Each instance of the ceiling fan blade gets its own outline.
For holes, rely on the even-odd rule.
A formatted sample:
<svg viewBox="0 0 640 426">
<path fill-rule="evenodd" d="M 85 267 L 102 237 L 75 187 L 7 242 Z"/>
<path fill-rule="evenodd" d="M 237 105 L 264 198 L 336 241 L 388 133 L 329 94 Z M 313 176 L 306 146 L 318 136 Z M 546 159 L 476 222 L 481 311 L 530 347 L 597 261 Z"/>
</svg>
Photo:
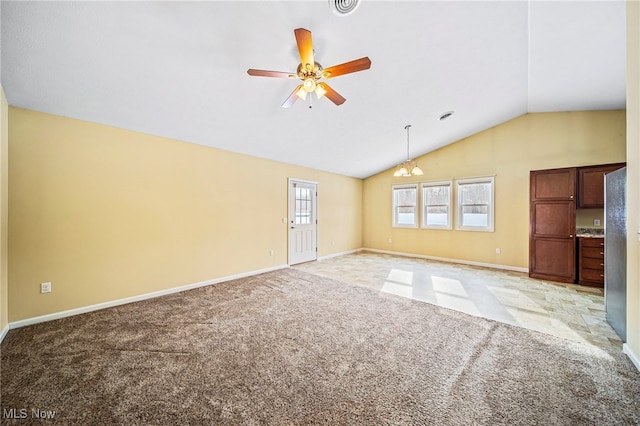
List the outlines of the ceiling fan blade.
<svg viewBox="0 0 640 426">
<path fill-rule="evenodd" d="M 337 76 L 369 69 L 371 65 L 371 61 L 367 56 L 362 58 L 345 63 L 329 67 L 323 70 L 322 75 L 325 78 L 331 78 Z"/>
<path fill-rule="evenodd" d="M 252 76 L 274 77 L 279 78 L 297 78 L 297 75 L 293 73 L 276 71 L 260 70 L 254 69 L 250 69 L 246 72 Z"/>
<path fill-rule="evenodd" d="M 288 108 L 292 106 L 296 101 L 298 99 L 297 92 L 304 86 L 301 84 L 296 87 L 291 94 L 285 101 L 282 105 L 283 108 Z"/>
<path fill-rule="evenodd" d="M 294 30 L 295 35 L 302 65 L 304 69 L 308 63 L 313 70 L 314 64 L 312 37 L 311 32 L 303 28 L 299 28 Z"/>
<path fill-rule="evenodd" d="M 324 82 L 318 83 L 318 85 L 322 87 L 326 92 L 324 95 L 336 105 L 341 105 L 347 100 L 343 97 Z"/>
</svg>

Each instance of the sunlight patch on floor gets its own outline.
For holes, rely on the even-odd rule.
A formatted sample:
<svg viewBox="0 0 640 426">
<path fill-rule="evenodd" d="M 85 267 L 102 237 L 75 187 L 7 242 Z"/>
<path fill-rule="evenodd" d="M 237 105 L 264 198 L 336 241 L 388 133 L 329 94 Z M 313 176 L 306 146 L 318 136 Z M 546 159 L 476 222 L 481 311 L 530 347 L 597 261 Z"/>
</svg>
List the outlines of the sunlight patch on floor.
<svg viewBox="0 0 640 426">
<path fill-rule="evenodd" d="M 468 294 L 459 280 L 448 278 L 433 276 L 431 278 L 434 290 L 439 293 L 443 293 L 468 298 Z"/>
<path fill-rule="evenodd" d="M 477 316 L 481 316 L 480 311 L 473 300 L 471 300 L 461 281 L 449 278 L 435 276 L 431 276 L 431 280 L 436 299 L 437 305 L 443 307 L 460 311 L 469 314 Z"/>
<path fill-rule="evenodd" d="M 524 309 L 529 311 L 533 311 L 541 313 L 549 313 L 542 306 L 532 298 L 517 290 L 507 289 L 501 287 L 487 286 L 487 290 L 492 293 L 499 302 L 504 306 L 508 308 Z"/>
<path fill-rule="evenodd" d="M 478 308 L 475 303 L 471 300 L 467 298 L 462 297 L 439 292 L 436 293 L 437 305 L 442 307 L 451 309 L 466 313 L 471 315 L 478 316 L 482 316 Z"/>
<path fill-rule="evenodd" d="M 389 273 L 380 291 L 384 293 L 396 295 L 407 298 L 413 298 L 413 272 L 400 270 L 396 269 L 392 269 Z"/>
<path fill-rule="evenodd" d="M 412 298 L 413 291 L 413 287 L 403 284 L 387 281 L 386 280 L 381 289 L 381 292 L 400 296 L 408 298 Z"/>
<path fill-rule="evenodd" d="M 387 281 L 408 285 L 410 286 L 413 285 L 413 278 L 414 274 L 410 271 L 405 271 L 396 269 L 392 269 L 389 273 L 387 277 Z"/>
</svg>

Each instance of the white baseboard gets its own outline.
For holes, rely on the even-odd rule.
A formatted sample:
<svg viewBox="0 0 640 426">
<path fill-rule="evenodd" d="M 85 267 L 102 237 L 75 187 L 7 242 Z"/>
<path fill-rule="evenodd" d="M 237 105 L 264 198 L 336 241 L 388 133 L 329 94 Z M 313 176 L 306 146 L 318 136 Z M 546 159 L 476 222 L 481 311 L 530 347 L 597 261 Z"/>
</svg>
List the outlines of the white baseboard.
<svg viewBox="0 0 640 426">
<path fill-rule="evenodd" d="M 623 343 L 623 351 L 631 360 L 637 369 L 640 371 L 640 358 L 633 353 L 633 352 L 627 343 Z"/>
<path fill-rule="evenodd" d="M 455 259 L 409 253 L 391 251 L 367 248 L 363 248 L 362 250 L 386 254 L 402 256 L 438 261 L 461 264 L 484 267 L 488 268 L 506 270 L 528 273 L 529 272 L 528 268 L 518 267 L 506 265 L 495 264 Z"/>
<path fill-rule="evenodd" d="M 63 318 L 117 306 L 162 296 L 228 281 L 282 269 L 288 268 L 288 265 L 277 266 L 210 280 L 181 286 L 139 295 L 78 308 L 12 322 L 8 326 L 1 336 L 2 338 L 8 329 L 13 329 L 30 325 Z"/>
<path fill-rule="evenodd" d="M 10 328 L 10 326 L 11 325 L 7 324 L 4 329 L 0 332 L 0 345 L 8 332 Z"/>
<path fill-rule="evenodd" d="M 333 258 L 342 256 L 352 254 L 359 252 L 363 250 L 364 249 L 361 248 L 357 249 L 341 252 L 328 255 L 319 257 L 317 260 L 320 261 L 327 260 Z"/>
</svg>

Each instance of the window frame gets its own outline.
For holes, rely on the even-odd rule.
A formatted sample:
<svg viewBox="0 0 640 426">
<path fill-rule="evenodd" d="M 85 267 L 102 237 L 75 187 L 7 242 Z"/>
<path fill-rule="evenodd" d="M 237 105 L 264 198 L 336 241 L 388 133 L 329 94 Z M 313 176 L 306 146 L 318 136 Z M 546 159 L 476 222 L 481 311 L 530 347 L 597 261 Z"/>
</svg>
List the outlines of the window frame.
<svg viewBox="0 0 640 426">
<path fill-rule="evenodd" d="M 439 181 L 425 182 L 421 183 L 421 224 L 422 229 L 453 230 L 453 215 L 452 211 L 453 205 L 453 180 L 447 180 L 445 181 Z M 428 218 L 427 207 L 427 198 L 425 194 L 425 189 L 432 187 L 442 187 L 444 186 L 448 186 L 449 190 L 448 204 L 446 205 L 447 209 L 447 225 L 428 225 L 427 222 Z"/>
<path fill-rule="evenodd" d="M 495 176 L 484 176 L 486 177 L 481 177 L 456 180 L 456 198 L 457 202 L 456 209 L 456 230 L 466 231 L 495 232 Z M 462 222 L 462 210 L 467 204 L 462 204 L 462 195 L 461 186 L 471 184 L 477 184 L 480 183 L 489 183 L 491 186 L 491 192 L 488 207 L 488 226 L 464 226 Z"/>
<path fill-rule="evenodd" d="M 392 228 L 407 228 L 414 229 L 419 227 L 419 183 L 413 183 L 411 184 L 398 184 L 392 185 Z M 396 190 L 401 190 L 403 189 L 413 189 L 415 192 L 415 204 L 413 205 L 414 209 L 414 224 L 410 225 L 398 223 L 396 200 Z"/>
</svg>

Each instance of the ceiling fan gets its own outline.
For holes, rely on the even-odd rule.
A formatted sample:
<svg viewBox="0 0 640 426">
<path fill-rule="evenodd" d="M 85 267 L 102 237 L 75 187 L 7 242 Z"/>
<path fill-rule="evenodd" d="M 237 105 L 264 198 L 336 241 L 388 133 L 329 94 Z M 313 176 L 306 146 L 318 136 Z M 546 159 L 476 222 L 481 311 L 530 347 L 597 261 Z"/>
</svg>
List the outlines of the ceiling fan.
<svg viewBox="0 0 640 426">
<path fill-rule="evenodd" d="M 370 59 L 365 57 L 341 64 L 325 68 L 315 61 L 314 57 L 311 32 L 303 28 L 299 28 L 294 30 L 301 61 L 295 73 L 285 72 L 250 69 L 246 72 L 252 76 L 272 77 L 281 78 L 298 78 L 302 81 L 285 101 L 281 106 L 287 108 L 291 107 L 298 98 L 305 100 L 308 93 L 315 92 L 318 98 L 325 96 L 336 105 L 340 105 L 347 100 L 324 82 L 318 81 L 322 78 L 326 79 L 364 70 L 369 69 L 371 65 Z"/>
</svg>

